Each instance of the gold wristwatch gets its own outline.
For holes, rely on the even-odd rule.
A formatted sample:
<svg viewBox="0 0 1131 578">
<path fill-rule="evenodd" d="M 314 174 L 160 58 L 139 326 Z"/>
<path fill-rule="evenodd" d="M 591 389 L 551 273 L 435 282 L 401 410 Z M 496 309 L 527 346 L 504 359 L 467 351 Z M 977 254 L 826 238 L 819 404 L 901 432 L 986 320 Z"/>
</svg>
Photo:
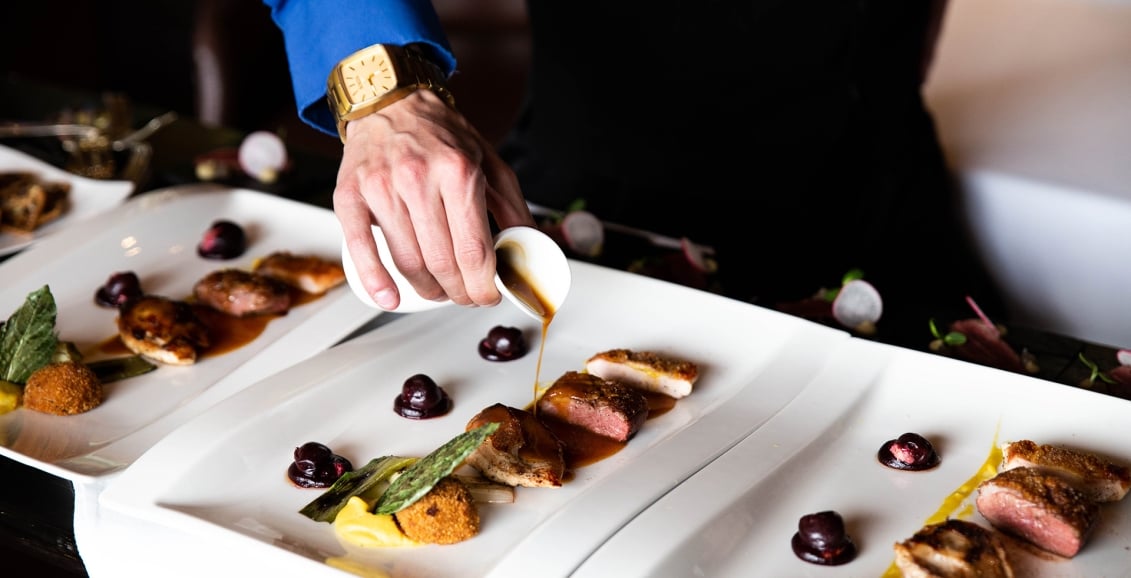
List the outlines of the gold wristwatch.
<svg viewBox="0 0 1131 578">
<path fill-rule="evenodd" d="M 339 62 L 328 78 L 327 91 L 329 105 L 337 120 L 337 128 L 343 143 L 346 139 L 346 125 L 351 121 L 374 112 L 405 97 L 421 88 L 432 90 L 450 105 L 454 107 L 454 98 L 446 86 L 446 78 L 441 68 L 425 56 L 420 49 L 413 45 L 402 46 L 377 44 L 358 51 Z"/>
</svg>

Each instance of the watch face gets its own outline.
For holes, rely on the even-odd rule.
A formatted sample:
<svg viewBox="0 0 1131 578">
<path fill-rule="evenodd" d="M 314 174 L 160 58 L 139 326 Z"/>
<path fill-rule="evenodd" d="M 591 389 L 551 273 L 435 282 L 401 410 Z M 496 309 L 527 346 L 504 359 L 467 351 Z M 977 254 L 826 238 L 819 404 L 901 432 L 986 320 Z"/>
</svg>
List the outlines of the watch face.
<svg viewBox="0 0 1131 578">
<path fill-rule="evenodd" d="M 348 97 L 352 103 L 359 103 L 380 97 L 396 87 L 397 82 L 395 70 L 391 59 L 383 48 L 366 52 L 362 55 L 341 68 L 343 84 Z"/>
</svg>

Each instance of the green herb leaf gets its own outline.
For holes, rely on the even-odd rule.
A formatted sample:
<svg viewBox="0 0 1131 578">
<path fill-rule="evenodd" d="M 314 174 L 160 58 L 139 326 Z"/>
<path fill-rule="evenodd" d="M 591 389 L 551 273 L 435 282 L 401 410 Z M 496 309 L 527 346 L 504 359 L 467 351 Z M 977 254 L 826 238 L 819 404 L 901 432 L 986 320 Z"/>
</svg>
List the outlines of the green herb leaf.
<svg viewBox="0 0 1131 578">
<path fill-rule="evenodd" d="M 586 206 L 586 202 L 584 198 L 578 198 L 574 200 L 567 206 L 566 213 L 577 211 L 585 210 Z"/>
<path fill-rule="evenodd" d="M 852 281 L 862 279 L 864 278 L 864 273 L 861 269 L 857 268 L 853 268 L 848 271 L 842 278 L 842 286 Z"/>
<path fill-rule="evenodd" d="M 0 328 L 0 379 L 23 385 L 34 371 L 51 362 L 56 350 L 58 339 L 55 329 L 57 310 L 56 302 L 48 286 L 45 285 L 27 296 L 24 302 Z"/>
<path fill-rule="evenodd" d="M 92 362 L 86 364 L 97 376 L 101 383 L 105 384 L 145 374 L 157 369 L 157 365 L 140 356 L 135 355 Z"/>
<path fill-rule="evenodd" d="M 1090 375 L 1087 381 L 1089 382 L 1093 382 L 1098 379 L 1108 384 L 1114 384 L 1116 381 L 1101 371 L 1098 365 L 1086 357 L 1083 352 L 1078 352 L 1078 358 L 1090 371 Z"/>
<path fill-rule="evenodd" d="M 428 492 L 442 479 L 451 473 L 458 466 L 491 434 L 497 430 L 500 424 L 492 422 L 461 434 L 407 468 L 389 487 L 376 503 L 374 510 L 376 514 L 393 514 L 414 503 Z"/>
<path fill-rule="evenodd" d="M 951 346 L 960 346 L 966 344 L 967 338 L 962 332 L 950 331 L 943 338 L 944 344 Z"/>
<path fill-rule="evenodd" d="M 375 486 L 418 460 L 414 458 L 391 456 L 385 456 L 372 460 L 363 467 L 343 475 L 326 491 L 299 511 L 303 515 L 318 522 L 332 522 L 351 497 L 363 494 Z"/>
</svg>

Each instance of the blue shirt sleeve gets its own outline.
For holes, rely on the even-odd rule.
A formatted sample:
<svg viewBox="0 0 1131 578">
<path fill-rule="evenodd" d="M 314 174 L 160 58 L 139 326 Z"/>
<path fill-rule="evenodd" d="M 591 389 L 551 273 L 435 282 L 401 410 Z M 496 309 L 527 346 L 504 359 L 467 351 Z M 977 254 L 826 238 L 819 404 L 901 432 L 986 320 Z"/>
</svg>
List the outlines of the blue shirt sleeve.
<svg viewBox="0 0 1131 578">
<path fill-rule="evenodd" d="M 377 43 L 401 45 L 411 43 L 421 43 L 432 48 L 432 57 L 448 76 L 454 71 L 456 62 L 438 16 L 430 0 L 262 0 L 271 10 L 272 19 L 283 33 L 294 93 L 299 114 L 303 121 L 327 134 L 337 136 L 336 124 L 326 101 L 326 81 L 333 67 L 343 58 L 360 49 Z"/>
</svg>

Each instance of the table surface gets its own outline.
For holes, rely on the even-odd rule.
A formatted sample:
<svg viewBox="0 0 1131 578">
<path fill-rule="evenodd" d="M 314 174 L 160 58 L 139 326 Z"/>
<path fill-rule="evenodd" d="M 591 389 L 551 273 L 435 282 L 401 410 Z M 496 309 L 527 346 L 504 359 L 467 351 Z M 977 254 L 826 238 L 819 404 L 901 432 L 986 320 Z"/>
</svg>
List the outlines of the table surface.
<svg viewBox="0 0 1131 578">
<path fill-rule="evenodd" d="M 42 576 L 78 577 L 88 576 L 74 541 L 73 522 L 75 492 L 70 482 L 8 458 L 0 457 L 0 480 L 4 480 L 5 491 L 0 492 L 0 554 L 6 566 L 39 569 Z M 222 128 L 206 127 L 187 119 L 181 119 L 150 137 L 154 152 L 151 170 L 135 194 L 195 181 L 193 159 L 199 154 L 220 148 L 238 146 L 243 134 Z M 1059 335 L 1010 326 L 1006 339 L 1017 350 L 1026 349 L 1039 360 L 1040 369 L 1036 377 L 1076 387 L 1090 377 L 1090 370 L 1079 360 L 1080 356 L 1099 363 L 1102 370 L 1110 369 L 1116 361 L 1113 348 Z M 234 186 L 257 189 L 323 207 L 329 208 L 338 159 L 323 154 L 291 150 L 294 163 L 291 171 L 272 186 L 245 179 L 229 182 Z M 0 82 L 0 120 L 40 121 L 54 107 L 69 106 L 70 94 L 37 87 L 30 87 L 9 80 Z M 49 139 L 18 139 L 3 141 L 4 145 L 22 150 L 61 167 L 66 159 L 56 142 Z M 895 345 L 926 351 L 930 339 L 925 330 L 922 341 Z M 139 108 L 135 113 L 140 123 L 162 112 Z M 1094 385 L 1101 393 L 1119 395 L 1101 383 Z"/>
</svg>

